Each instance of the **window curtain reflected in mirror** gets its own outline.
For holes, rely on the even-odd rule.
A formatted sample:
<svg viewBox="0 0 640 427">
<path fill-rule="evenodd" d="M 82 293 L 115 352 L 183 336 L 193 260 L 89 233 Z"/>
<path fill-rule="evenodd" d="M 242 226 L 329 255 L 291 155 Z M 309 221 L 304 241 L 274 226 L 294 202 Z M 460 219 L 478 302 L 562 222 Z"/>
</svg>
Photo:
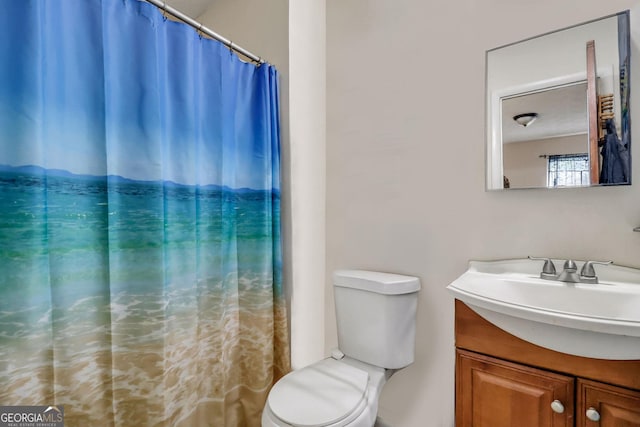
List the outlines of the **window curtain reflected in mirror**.
<svg viewBox="0 0 640 427">
<path fill-rule="evenodd" d="M 548 180 L 547 178 L 548 187 L 584 186 L 590 185 L 589 166 L 589 157 L 587 153 L 579 153 L 577 154 L 553 155 L 548 155 Z"/>
<path fill-rule="evenodd" d="M 0 402 L 4 405 L 63 405 L 67 426 L 257 426 L 269 387 L 289 369 L 288 327 L 281 272 L 278 98 L 277 71 L 267 63 L 258 67 L 241 61 L 218 42 L 202 38 L 188 26 L 166 20 L 154 6 L 133 0 L 22 0 L 4 2 L 0 22 L 0 337 Z"/>
</svg>

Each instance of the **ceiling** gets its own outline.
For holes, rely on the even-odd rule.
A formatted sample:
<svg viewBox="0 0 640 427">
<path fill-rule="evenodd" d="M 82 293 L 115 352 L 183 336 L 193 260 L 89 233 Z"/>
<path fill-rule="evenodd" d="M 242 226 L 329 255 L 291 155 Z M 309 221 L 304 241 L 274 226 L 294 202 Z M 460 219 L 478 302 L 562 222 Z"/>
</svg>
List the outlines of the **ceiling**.
<svg viewBox="0 0 640 427">
<path fill-rule="evenodd" d="M 580 83 L 509 98 L 502 100 L 502 131 L 503 143 L 527 141 L 580 134 L 586 134 L 588 129 L 586 93 L 586 83 Z M 524 127 L 518 124 L 513 120 L 513 116 L 523 113 L 538 113 L 537 119 L 528 126 Z"/>
</svg>

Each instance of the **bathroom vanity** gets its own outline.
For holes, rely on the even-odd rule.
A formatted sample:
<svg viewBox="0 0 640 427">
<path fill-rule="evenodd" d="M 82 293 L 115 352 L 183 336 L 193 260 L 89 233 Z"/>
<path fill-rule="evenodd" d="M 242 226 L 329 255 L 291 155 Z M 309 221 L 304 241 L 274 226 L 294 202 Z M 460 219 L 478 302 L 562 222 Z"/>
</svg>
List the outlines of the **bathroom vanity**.
<svg viewBox="0 0 640 427">
<path fill-rule="evenodd" d="M 544 348 L 515 337 L 487 321 L 462 302 L 455 299 L 456 377 L 456 427 L 573 427 L 640 427 L 640 360 L 609 360 L 576 356 Z"/>
<path fill-rule="evenodd" d="M 447 287 L 455 299 L 456 389 L 456 427 L 640 427 L 640 269 L 620 266 L 607 262 L 594 269 L 593 262 L 565 260 L 512 259 L 493 261 L 470 261 L 468 270 Z M 556 271 L 556 267 L 564 264 L 563 271 Z"/>
</svg>

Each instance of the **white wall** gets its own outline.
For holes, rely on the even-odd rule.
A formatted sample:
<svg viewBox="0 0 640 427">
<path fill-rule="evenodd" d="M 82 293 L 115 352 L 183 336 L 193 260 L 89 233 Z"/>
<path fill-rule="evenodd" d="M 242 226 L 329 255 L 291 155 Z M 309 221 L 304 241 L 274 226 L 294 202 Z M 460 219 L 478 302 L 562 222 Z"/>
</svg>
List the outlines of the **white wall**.
<svg viewBox="0 0 640 427">
<path fill-rule="evenodd" d="M 466 270 L 469 259 L 500 259 L 531 255 L 581 259 L 613 259 L 616 263 L 640 267 L 640 234 L 631 231 L 640 224 L 640 169 L 635 161 L 632 187 L 484 192 L 484 161 L 485 50 L 623 10 L 638 2 L 629 0 L 610 2 L 583 0 L 578 8 L 574 0 L 507 1 L 447 0 L 327 0 L 327 275 L 337 268 L 363 268 L 417 275 L 422 279 L 417 329 L 418 333 L 416 363 L 390 379 L 381 396 L 380 415 L 394 427 L 454 426 L 454 375 L 453 300 L 444 287 Z M 331 285 L 327 279 L 326 350 L 336 344 Z M 640 81 L 639 22 L 634 22 L 632 51 L 633 80 Z M 634 157 L 640 160 L 640 121 L 633 121 Z M 640 85 L 632 83 L 632 111 L 640 111 Z"/>
<path fill-rule="evenodd" d="M 282 181 L 282 210 L 284 257 L 284 279 L 291 303 L 291 322 L 292 366 L 296 369 L 322 358 L 324 354 L 325 234 L 325 152 L 326 112 L 325 53 L 325 0 L 218 0 L 198 19 L 215 31 L 276 66 L 281 78 Z"/>
<path fill-rule="evenodd" d="M 322 358 L 324 354 L 323 338 L 325 330 L 324 308 L 325 258 L 325 232 L 326 215 L 325 211 L 326 165 L 326 73 L 325 0 L 291 0 L 289 10 L 289 28 L 291 148 L 291 187 L 293 232 L 292 237 L 292 274 L 293 293 L 291 302 L 292 308 L 292 367 L 296 369 L 305 366 Z"/>
</svg>

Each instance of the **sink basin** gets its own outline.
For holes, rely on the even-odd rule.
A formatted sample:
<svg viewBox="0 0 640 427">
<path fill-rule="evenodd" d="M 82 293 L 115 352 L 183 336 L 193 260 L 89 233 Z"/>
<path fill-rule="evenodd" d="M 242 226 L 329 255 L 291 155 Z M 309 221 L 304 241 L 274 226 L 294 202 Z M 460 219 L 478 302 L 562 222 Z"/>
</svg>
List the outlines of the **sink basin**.
<svg viewBox="0 0 640 427">
<path fill-rule="evenodd" d="M 596 270 L 600 284 L 569 283 L 541 279 L 539 275 L 543 262 L 526 259 L 499 261 L 471 261 L 467 271 L 447 287 L 452 294 L 491 323 L 520 338 L 543 347 L 570 354 L 587 357 L 621 360 L 640 360 L 640 270 L 616 265 L 597 265 Z M 564 260 L 554 260 L 557 270 L 561 271 Z M 578 272 L 583 263 L 578 261 Z"/>
</svg>

